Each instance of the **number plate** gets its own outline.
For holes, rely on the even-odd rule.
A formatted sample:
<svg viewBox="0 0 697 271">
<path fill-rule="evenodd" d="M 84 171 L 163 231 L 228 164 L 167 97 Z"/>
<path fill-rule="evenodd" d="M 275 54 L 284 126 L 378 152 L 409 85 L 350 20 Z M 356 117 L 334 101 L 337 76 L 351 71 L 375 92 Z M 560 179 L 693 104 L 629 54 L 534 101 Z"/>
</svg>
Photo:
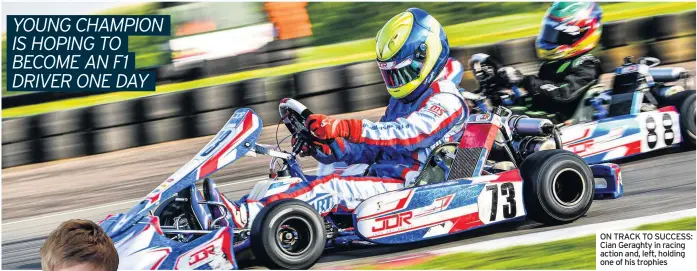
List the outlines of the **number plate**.
<svg viewBox="0 0 697 271">
<path fill-rule="evenodd" d="M 519 217 L 525 215 L 525 211 L 522 201 L 522 182 L 501 182 L 487 184 L 478 197 L 479 219 L 485 224 Z"/>
</svg>

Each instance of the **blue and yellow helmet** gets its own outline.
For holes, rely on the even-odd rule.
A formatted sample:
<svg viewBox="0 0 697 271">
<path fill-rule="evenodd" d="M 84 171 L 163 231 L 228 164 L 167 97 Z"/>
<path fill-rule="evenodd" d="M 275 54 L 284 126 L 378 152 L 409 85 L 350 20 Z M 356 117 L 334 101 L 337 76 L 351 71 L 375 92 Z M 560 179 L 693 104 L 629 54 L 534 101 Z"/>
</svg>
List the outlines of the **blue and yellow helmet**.
<svg viewBox="0 0 697 271">
<path fill-rule="evenodd" d="M 389 94 L 396 98 L 401 99 L 413 93 L 421 93 L 430 85 L 446 64 L 449 54 L 449 46 L 445 32 L 439 22 L 425 11 L 415 8 L 410 8 L 389 20 L 376 35 L 376 43 L 377 62 Z"/>
</svg>

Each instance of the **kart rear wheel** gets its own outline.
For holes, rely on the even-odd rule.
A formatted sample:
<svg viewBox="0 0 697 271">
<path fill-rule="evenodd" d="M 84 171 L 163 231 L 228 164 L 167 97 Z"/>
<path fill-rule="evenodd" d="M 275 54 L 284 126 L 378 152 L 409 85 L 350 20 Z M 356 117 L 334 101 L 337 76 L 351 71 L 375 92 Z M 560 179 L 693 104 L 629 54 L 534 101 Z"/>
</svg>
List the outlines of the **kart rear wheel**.
<svg viewBox="0 0 697 271">
<path fill-rule="evenodd" d="M 275 202 L 263 208 L 254 220 L 251 230 L 251 248 L 256 258 L 267 267 L 271 269 L 308 269 L 319 259 L 323 252 L 326 242 L 326 235 L 322 217 L 308 204 L 299 200 L 292 199 Z"/>
<path fill-rule="evenodd" d="M 591 170 L 584 160 L 577 155 L 568 151 L 556 149 L 537 152 L 531 155 L 524 160 L 520 168 L 521 175 L 524 181 L 524 201 L 527 211 L 528 217 L 536 221 L 548 224 L 560 224 L 572 222 L 585 214 L 591 205 L 594 193 L 594 178 Z"/>
<path fill-rule="evenodd" d="M 696 118 L 696 110 L 695 106 L 696 98 L 694 90 L 691 95 L 688 95 L 682 103 L 679 108 L 680 118 L 680 124 L 682 129 L 683 141 L 683 146 L 688 149 L 695 149 L 696 135 L 695 128 L 697 119 Z"/>
</svg>

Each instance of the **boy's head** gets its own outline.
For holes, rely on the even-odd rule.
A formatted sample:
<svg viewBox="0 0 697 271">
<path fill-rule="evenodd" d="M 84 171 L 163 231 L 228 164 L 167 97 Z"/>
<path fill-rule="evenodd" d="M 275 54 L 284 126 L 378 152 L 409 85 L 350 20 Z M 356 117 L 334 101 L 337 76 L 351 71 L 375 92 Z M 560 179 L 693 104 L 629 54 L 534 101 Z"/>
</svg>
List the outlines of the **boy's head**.
<svg viewBox="0 0 697 271">
<path fill-rule="evenodd" d="M 427 89 L 445 67 L 449 57 L 449 44 L 445 32 L 439 22 L 425 11 L 417 8 L 410 8 L 389 20 L 376 35 L 376 60 L 389 94 L 398 99 L 417 97 Z"/>
<path fill-rule="evenodd" d="M 546 60 L 560 60 L 575 57 L 594 49 L 597 45 L 600 39 L 602 32 L 602 27 L 601 23 L 602 15 L 602 10 L 595 2 L 579 1 L 577 2 L 556 2 L 552 4 L 543 20 L 541 31 L 536 40 L 537 53 L 540 58 Z"/>
<path fill-rule="evenodd" d="M 85 271 L 89 270 L 100 271 L 116 271 L 118 267 L 119 257 L 111 239 L 106 234 L 101 227 L 92 221 L 76 219 L 64 222 L 48 236 L 47 240 L 40 250 L 43 271 Z"/>
</svg>

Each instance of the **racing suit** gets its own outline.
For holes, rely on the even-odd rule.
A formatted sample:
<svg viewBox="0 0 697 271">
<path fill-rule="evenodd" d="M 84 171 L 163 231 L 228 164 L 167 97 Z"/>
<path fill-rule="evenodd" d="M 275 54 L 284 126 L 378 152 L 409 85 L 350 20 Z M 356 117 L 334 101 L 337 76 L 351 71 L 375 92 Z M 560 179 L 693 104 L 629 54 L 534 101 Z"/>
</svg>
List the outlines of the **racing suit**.
<svg viewBox="0 0 697 271">
<path fill-rule="evenodd" d="M 372 196 L 412 185 L 432 150 L 436 147 L 447 142 L 459 141 L 469 112 L 457 87 L 462 76 L 463 69 L 460 63 L 451 58 L 431 86 L 420 93 L 401 99 L 391 98 L 384 115 L 378 123 L 362 119 L 362 143 L 353 143 L 346 140 L 337 140 L 331 144 L 332 154 L 319 153 L 314 155 L 319 162 L 325 164 L 340 162 L 351 166 L 344 170 L 320 177 L 308 176 L 309 182 L 301 182 L 293 184 L 284 192 L 257 200 L 246 199 L 250 222 L 258 211 L 265 205 L 277 200 L 291 198 L 303 200 L 316 208 L 323 206 L 318 211 L 323 215 L 330 212 L 339 213 L 349 213 L 355 209 L 360 202 Z M 315 204 L 314 200 L 322 200 L 323 204 Z"/>
<path fill-rule="evenodd" d="M 529 75 L 524 77 L 521 84 L 524 88 L 533 95 L 532 102 L 530 109 L 543 111 L 557 114 L 557 120 L 563 121 L 572 117 L 590 83 L 599 78 L 602 72 L 599 59 L 588 53 L 570 59 L 544 62 L 541 66 L 538 75 Z"/>
</svg>

